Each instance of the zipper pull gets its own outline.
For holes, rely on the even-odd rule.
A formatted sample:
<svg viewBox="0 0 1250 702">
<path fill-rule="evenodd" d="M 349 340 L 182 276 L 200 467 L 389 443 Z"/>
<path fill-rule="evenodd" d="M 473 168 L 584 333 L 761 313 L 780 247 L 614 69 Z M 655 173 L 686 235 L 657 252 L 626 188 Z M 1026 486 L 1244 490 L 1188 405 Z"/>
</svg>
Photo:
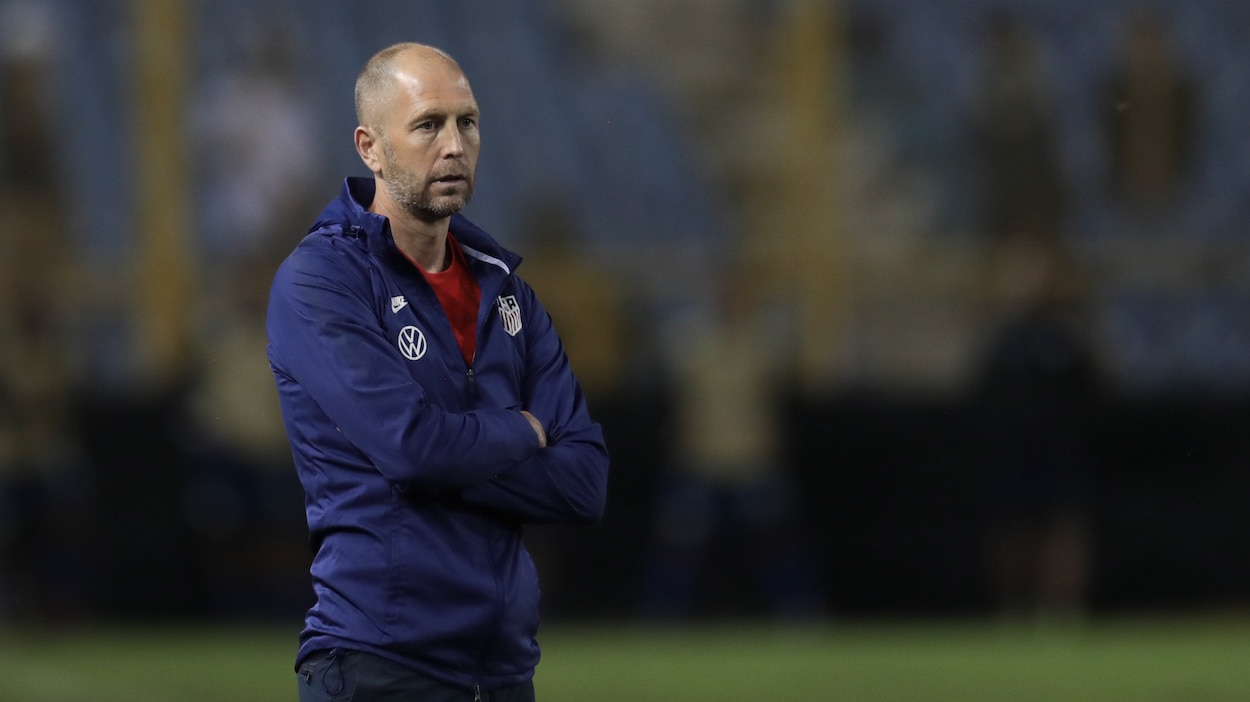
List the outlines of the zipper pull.
<svg viewBox="0 0 1250 702">
<path fill-rule="evenodd" d="M 474 371 L 471 367 L 467 369 L 468 392 L 472 396 L 477 396 L 477 384 Z"/>
<path fill-rule="evenodd" d="M 480 685 L 476 684 L 473 686 L 474 694 L 474 702 L 482 702 L 481 691 Z M 470 371 L 470 376 L 471 378 L 472 371 Z"/>
</svg>

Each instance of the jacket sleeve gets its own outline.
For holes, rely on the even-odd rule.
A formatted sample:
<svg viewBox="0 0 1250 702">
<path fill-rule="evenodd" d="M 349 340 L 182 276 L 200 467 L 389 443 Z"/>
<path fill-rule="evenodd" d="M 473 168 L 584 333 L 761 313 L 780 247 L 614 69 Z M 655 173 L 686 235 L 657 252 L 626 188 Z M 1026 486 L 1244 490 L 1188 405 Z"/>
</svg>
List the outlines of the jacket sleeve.
<svg viewBox="0 0 1250 702">
<path fill-rule="evenodd" d="M 533 523 L 554 522 L 594 523 L 602 517 L 606 503 L 609 459 L 601 427 L 591 419 L 581 388 L 573 373 L 550 318 L 528 286 L 520 285 L 530 311 L 526 318 L 527 364 L 524 373 L 524 406 L 542 423 L 548 434 L 548 446 L 487 482 L 470 487 L 462 493 L 462 501 L 520 521 Z"/>
<path fill-rule="evenodd" d="M 335 425 L 335 429 L 370 460 L 376 469 L 391 481 L 434 492 L 453 490 L 487 480 L 505 467 L 530 458 L 538 448 L 538 438 L 519 411 L 487 409 L 461 413 L 447 412 L 428 402 L 422 387 L 412 379 L 383 331 L 373 310 L 368 271 L 354 269 L 347 260 L 316 250 L 298 250 L 278 269 L 271 293 L 267 324 L 271 360 L 276 372 L 283 373 L 300 386 Z"/>
</svg>

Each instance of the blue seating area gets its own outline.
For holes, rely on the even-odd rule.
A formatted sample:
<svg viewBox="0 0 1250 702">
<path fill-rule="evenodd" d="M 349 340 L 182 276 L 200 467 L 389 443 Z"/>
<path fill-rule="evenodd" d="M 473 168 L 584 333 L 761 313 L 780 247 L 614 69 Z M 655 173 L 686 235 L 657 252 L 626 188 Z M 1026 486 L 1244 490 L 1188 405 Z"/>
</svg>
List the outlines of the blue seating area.
<svg viewBox="0 0 1250 702">
<path fill-rule="evenodd" d="M 297 38 L 307 92 L 318 109 L 326 153 L 341 175 L 363 173 L 349 138 L 355 122 L 351 96 L 356 72 L 371 53 L 390 43 L 412 39 L 443 46 L 465 66 L 483 110 L 486 144 L 480 165 L 479 192 L 468 214 L 515 243 L 519 219 L 532 198 L 555 195 L 568 200 L 592 245 L 606 250 L 657 241 L 722 241 L 726 216 L 663 97 L 632 75 L 588 70 L 583 60 L 568 54 L 558 22 L 540 0 L 492 3 L 380 0 L 347 3 L 276 0 L 261 6 L 242 0 L 196 4 L 193 87 L 220 72 L 236 68 L 249 32 L 276 21 Z M 132 94 L 127 13 L 131 6 L 122 0 L 51 0 L 66 36 L 59 98 L 68 105 L 63 158 L 75 193 L 77 232 L 93 256 L 124 257 L 132 244 L 131 178 L 125 175 L 131 164 L 133 128 L 127 115 Z"/>
<path fill-rule="evenodd" d="M 984 29 L 993 14 L 1007 9 L 1027 21 L 1040 36 L 1057 91 L 1057 108 L 1062 130 L 1062 161 L 1076 192 L 1082 195 L 1083 235 L 1098 236 L 1107 225 L 1096 199 L 1105 162 L 1098 121 L 1100 106 L 1098 91 L 1118 52 L 1124 17 L 1137 10 L 1154 6 L 1167 14 L 1180 60 L 1198 77 L 1201 87 L 1201 137 L 1193 197 L 1187 207 L 1182 235 L 1192 237 L 1240 237 L 1239 222 L 1245 209 L 1243 193 L 1250 184 L 1250 143 L 1243 135 L 1250 114 L 1250 4 L 1233 0 L 1108 0 L 1092 3 L 1075 0 L 955 0 L 939 3 L 922 0 L 858 0 L 849 4 L 852 11 L 873 15 L 887 28 L 889 59 L 904 72 L 918 114 L 901 117 L 909 131 L 899 136 L 940 170 L 951 170 L 947 195 L 951 210 L 964 213 L 960 153 L 966 117 L 980 77 Z"/>
<path fill-rule="evenodd" d="M 1250 327 L 1242 310 L 1250 303 L 1250 245 L 1245 224 L 1250 213 L 1250 141 L 1244 132 L 1250 121 L 1250 4 L 1236 0 L 1100 0 L 955 0 L 939 3 L 922 0 L 857 0 L 848 7 L 879 22 L 885 39 L 879 59 L 902 92 L 889 98 L 899 108 L 892 121 L 904 158 L 929 170 L 943 189 L 943 215 L 937 234 L 965 231 L 971 226 L 975 192 L 966 161 L 969 115 L 983 69 L 984 31 L 993 13 L 1008 10 L 1027 22 L 1040 40 L 1057 95 L 1056 108 L 1060 131 L 1060 163 L 1075 195 L 1073 222 L 1066 235 L 1095 273 L 1093 302 L 1102 350 L 1112 373 L 1131 391 L 1239 395 L 1250 389 Z M 1179 61 L 1198 81 L 1200 106 L 1194 169 L 1179 210 L 1165 218 L 1129 217 L 1111 205 L 1106 195 L 1107 148 L 1099 121 L 1106 106 L 1099 91 L 1121 49 L 1125 18 L 1147 7 L 1164 12 Z M 876 75 L 858 77 L 866 94 L 882 88 L 870 84 Z"/>
<path fill-rule="evenodd" d="M 288 2 L 287 16 L 301 20 L 310 76 L 321 77 L 315 98 L 326 107 L 327 145 L 342 173 L 362 171 L 348 138 L 355 123 L 350 98 L 356 71 L 372 52 L 395 41 L 416 40 L 442 46 L 460 61 L 471 78 L 483 113 L 484 147 L 480 165 L 479 192 L 468 213 L 485 226 L 514 241 L 526 207 L 535 199 L 554 195 L 567 201 L 593 244 L 609 249 L 652 241 L 711 240 L 722 217 L 703 177 L 695 168 L 690 147 L 655 90 L 628 75 L 609 75 L 586 69 L 584 58 L 569 54 L 560 33 L 560 25 L 539 0 L 523 0 L 500 3 L 459 3 L 371 0 L 367 2 Z M 214 3 L 210 14 L 224 19 L 223 6 L 232 6 L 244 16 L 256 13 L 251 2 Z M 225 56 L 206 62 L 207 71 L 223 65 Z M 202 26 L 205 38 L 218 35 L 210 26 Z"/>
<path fill-rule="evenodd" d="M 735 239 L 735 220 L 702 163 L 670 99 L 628 68 L 598 66 L 575 53 L 552 6 L 542 0 L 495 2 L 273 0 L 262 7 L 244 0 L 195 3 L 190 89 L 237 65 L 249 32 L 276 21 L 296 36 L 304 83 L 331 169 L 339 175 L 364 173 L 349 139 L 355 120 L 350 96 L 357 69 L 373 51 L 394 41 L 417 40 L 442 45 L 464 64 L 483 108 L 486 144 L 480 165 L 479 191 L 467 214 L 524 250 L 522 224 L 528 205 L 551 196 L 563 197 L 592 249 L 611 258 L 656 246 L 715 253 Z M 900 73 L 906 110 L 892 116 L 906 157 L 927 167 L 944 193 L 944 226 L 958 231 L 972 210 L 965 157 L 965 119 L 981 72 L 981 33 L 990 14 L 1009 6 L 1031 21 L 1042 36 L 1058 90 L 1063 168 L 1079 196 L 1073 237 L 1080 242 L 1118 242 L 1126 236 L 1100 192 L 1106 162 L 1097 91 L 1116 53 L 1124 14 L 1148 4 L 1139 0 L 948 0 L 851 0 L 848 10 L 875 14 L 889 28 L 888 58 Z M 86 257 L 105 266 L 125 267 L 135 244 L 133 95 L 130 3 L 123 0 L 46 0 L 57 14 L 60 46 L 56 93 L 60 106 L 60 159 L 70 187 L 74 233 Z M 1201 132 L 1191 195 L 1163 237 L 1237 252 L 1250 210 L 1250 140 L 1243 135 L 1250 116 L 1250 4 L 1239 0 L 1157 0 L 1171 18 L 1180 56 L 1202 83 Z M 1121 290 L 1099 303 L 1116 338 L 1111 353 L 1128 374 L 1162 383 L 1194 373 L 1192 357 L 1223 358 L 1234 352 L 1250 356 L 1250 335 L 1228 304 L 1208 306 L 1202 300 L 1245 296 L 1240 270 L 1248 267 L 1225 259 L 1222 276 L 1192 281 L 1200 290 Z M 1189 336 L 1166 324 L 1143 321 L 1169 319 L 1163 302 L 1198 306 L 1217 332 Z M 1128 239 L 1138 254 L 1158 242 Z M 334 196 L 338 180 L 328 180 L 323 198 Z M 1241 367 L 1202 360 L 1197 368 Z M 1139 357 L 1130 344 L 1139 337 L 1146 352 Z"/>
</svg>

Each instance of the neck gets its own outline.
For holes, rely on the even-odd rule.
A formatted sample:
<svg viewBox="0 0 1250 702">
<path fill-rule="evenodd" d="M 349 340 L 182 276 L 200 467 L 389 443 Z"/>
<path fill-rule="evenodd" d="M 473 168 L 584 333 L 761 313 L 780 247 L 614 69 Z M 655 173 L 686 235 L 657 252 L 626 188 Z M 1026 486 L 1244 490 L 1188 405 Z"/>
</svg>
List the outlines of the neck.
<svg viewBox="0 0 1250 702">
<path fill-rule="evenodd" d="M 446 269 L 450 262 L 446 245 L 447 233 L 449 229 L 450 217 L 429 221 L 416 218 L 392 201 L 385 189 L 379 185 L 378 191 L 368 210 L 387 217 L 396 246 L 426 272 L 440 272 Z"/>
<path fill-rule="evenodd" d="M 441 220 L 441 226 L 431 227 L 422 222 L 422 226 L 413 228 L 390 217 L 392 234 L 397 247 L 426 272 L 435 273 L 444 271 L 450 265 L 450 258 L 447 254 L 447 242 L 448 219 Z"/>
</svg>

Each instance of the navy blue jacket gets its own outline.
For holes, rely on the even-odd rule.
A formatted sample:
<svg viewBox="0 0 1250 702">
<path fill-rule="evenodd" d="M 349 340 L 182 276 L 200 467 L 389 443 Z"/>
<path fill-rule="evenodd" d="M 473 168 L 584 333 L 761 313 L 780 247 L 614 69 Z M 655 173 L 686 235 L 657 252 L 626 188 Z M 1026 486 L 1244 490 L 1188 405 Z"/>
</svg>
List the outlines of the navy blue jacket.
<svg viewBox="0 0 1250 702">
<path fill-rule="evenodd" d="M 532 676 L 540 655 L 537 643 L 539 588 L 535 568 L 520 538 L 523 522 L 595 522 L 605 507 L 608 459 L 601 427 L 592 421 L 553 324 L 530 287 L 514 274 L 520 259 L 462 216 L 454 216 L 450 226 L 482 291 L 475 358 L 468 367 L 433 290 L 395 244 L 386 218 L 366 211 L 376 187 L 371 179 L 348 178 L 341 195 L 328 206 L 275 274 L 268 311 L 269 360 L 277 382 L 284 421 L 303 488 L 314 558 L 310 569 L 316 602 L 307 615 L 296 666 L 315 650 L 339 647 L 373 652 L 450 684 L 488 689 L 523 682 Z M 522 410 L 530 411 L 545 427 L 549 445 L 542 449 Z"/>
</svg>

